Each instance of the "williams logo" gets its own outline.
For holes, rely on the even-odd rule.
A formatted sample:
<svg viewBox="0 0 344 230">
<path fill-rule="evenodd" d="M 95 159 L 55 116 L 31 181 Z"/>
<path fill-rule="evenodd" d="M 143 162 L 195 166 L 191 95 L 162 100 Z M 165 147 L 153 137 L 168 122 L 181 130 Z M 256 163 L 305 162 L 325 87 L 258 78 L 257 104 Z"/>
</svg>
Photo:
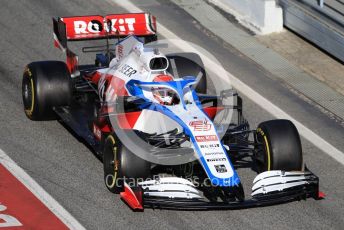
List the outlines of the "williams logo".
<svg viewBox="0 0 344 230">
<path fill-rule="evenodd" d="M 206 142 L 217 141 L 218 139 L 216 135 L 204 135 L 202 136 L 195 136 L 197 142 Z"/>
<path fill-rule="evenodd" d="M 215 168 L 218 173 L 223 173 L 227 172 L 226 166 L 224 165 L 215 165 Z"/>
</svg>

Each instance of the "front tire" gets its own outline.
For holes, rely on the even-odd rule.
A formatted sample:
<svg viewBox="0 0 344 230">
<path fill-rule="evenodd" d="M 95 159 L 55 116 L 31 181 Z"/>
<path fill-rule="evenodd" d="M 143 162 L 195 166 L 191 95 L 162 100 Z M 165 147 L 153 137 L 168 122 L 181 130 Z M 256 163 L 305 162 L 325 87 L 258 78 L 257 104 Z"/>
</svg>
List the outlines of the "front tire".
<svg viewBox="0 0 344 230">
<path fill-rule="evenodd" d="M 131 184 L 133 182 L 136 184 L 139 180 L 143 180 L 149 177 L 150 173 L 150 163 L 141 158 L 137 156 L 125 147 L 120 141 L 115 134 L 110 134 L 105 141 L 103 155 L 104 174 L 104 178 L 105 184 L 109 191 L 113 193 L 119 193 L 123 190 L 124 180 L 128 180 Z"/>
<path fill-rule="evenodd" d="M 295 126 L 291 121 L 287 120 L 271 120 L 262 123 L 258 126 L 256 136 L 256 141 L 258 145 L 255 152 L 255 158 L 258 172 L 273 170 L 294 171 L 302 171 L 303 162 L 302 149 L 300 137 L 298 132 Z"/>
</svg>

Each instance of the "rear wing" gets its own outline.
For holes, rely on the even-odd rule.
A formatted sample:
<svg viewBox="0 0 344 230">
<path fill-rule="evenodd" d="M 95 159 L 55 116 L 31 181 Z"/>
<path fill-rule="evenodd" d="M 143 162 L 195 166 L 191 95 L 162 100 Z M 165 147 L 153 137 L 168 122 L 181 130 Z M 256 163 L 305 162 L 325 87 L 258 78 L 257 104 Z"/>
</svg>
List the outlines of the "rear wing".
<svg viewBox="0 0 344 230">
<path fill-rule="evenodd" d="M 145 38 L 145 41 L 152 41 L 156 40 L 156 18 L 148 13 L 131 13 L 129 14 L 113 14 L 105 16 L 96 15 L 86 16 L 64 17 L 53 18 L 54 42 L 55 47 L 59 48 L 67 54 L 67 65 L 72 75 L 77 66 L 77 56 L 67 48 L 67 41 L 76 41 L 100 39 L 115 38 L 120 38 L 132 35 L 139 37 Z"/>
<path fill-rule="evenodd" d="M 59 43 L 65 47 L 67 41 L 74 41 L 98 39 L 103 39 L 108 37 L 112 38 L 125 37 L 131 35 L 135 35 L 139 37 L 156 35 L 156 18 L 148 13 L 133 13 L 131 14 L 113 14 L 105 16 L 105 17 L 97 15 L 89 16 L 63 17 L 53 18 L 54 30 L 54 34 Z"/>
</svg>

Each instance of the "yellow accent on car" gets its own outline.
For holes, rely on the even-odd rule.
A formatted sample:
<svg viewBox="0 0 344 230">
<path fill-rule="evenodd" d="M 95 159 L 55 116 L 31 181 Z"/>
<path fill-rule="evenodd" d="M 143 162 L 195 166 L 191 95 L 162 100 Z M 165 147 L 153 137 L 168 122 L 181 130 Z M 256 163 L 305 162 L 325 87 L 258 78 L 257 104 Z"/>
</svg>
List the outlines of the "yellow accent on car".
<svg viewBox="0 0 344 230">
<path fill-rule="evenodd" d="M 263 136 L 266 144 L 266 149 L 268 164 L 267 170 L 270 171 L 271 165 L 271 163 L 270 158 L 271 160 L 270 155 L 270 151 L 268 141 L 266 136 L 265 135 Z"/>
<path fill-rule="evenodd" d="M 266 150 L 268 165 L 267 170 L 270 171 L 271 169 L 271 155 L 269 147 L 269 144 L 266 136 L 264 132 L 261 128 L 257 128 L 257 130 L 256 131 L 264 138 Z"/>
<path fill-rule="evenodd" d="M 33 80 L 30 76 L 31 88 L 31 102 L 32 102 L 31 104 L 31 108 L 27 110 L 24 111 L 26 112 L 28 116 L 32 116 L 32 115 L 34 108 L 34 101 L 35 103 L 34 98 L 34 87 Z"/>
</svg>

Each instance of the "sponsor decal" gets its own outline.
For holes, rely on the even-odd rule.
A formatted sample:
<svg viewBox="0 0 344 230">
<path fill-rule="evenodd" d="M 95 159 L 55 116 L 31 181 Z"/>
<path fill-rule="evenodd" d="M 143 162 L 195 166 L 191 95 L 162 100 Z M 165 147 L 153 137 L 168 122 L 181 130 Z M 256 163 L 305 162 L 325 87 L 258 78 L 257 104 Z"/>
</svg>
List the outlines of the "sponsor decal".
<svg viewBox="0 0 344 230">
<path fill-rule="evenodd" d="M 200 148 L 208 149 L 212 149 L 220 147 L 220 144 L 200 144 L 200 146 L 199 144 Z"/>
<path fill-rule="evenodd" d="M 224 165 L 216 165 L 214 166 L 217 172 L 219 173 L 223 173 L 227 172 L 226 166 Z"/>
<path fill-rule="evenodd" d="M 122 44 L 120 44 L 116 47 L 117 51 L 117 56 L 120 60 L 123 56 L 123 52 L 124 48 Z"/>
<path fill-rule="evenodd" d="M 190 126 L 194 128 L 194 131 L 208 131 L 210 130 L 212 125 L 207 123 L 209 122 L 205 119 L 203 122 L 202 120 L 194 121 L 190 122 L 189 125 Z"/>
<path fill-rule="evenodd" d="M 128 77 L 130 78 L 131 76 L 132 75 L 138 72 L 136 71 L 138 70 L 136 70 L 127 64 L 123 64 L 119 69 L 118 71 L 122 73 Z"/>
<path fill-rule="evenodd" d="M 224 158 L 214 158 L 212 159 L 207 159 L 207 162 L 214 162 L 225 161 L 228 159 Z"/>
<path fill-rule="evenodd" d="M 129 35 L 133 34 L 138 35 L 147 35 L 154 34 L 156 30 L 150 30 L 150 26 L 155 27 L 156 25 L 156 21 L 149 21 L 148 14 L 142 13 L 136 14 L 116 14 L 108 15 L 104 17 L 99 15 L 86 16 L 64 17 L 59 19 L 66 24 L 66 33 L 67 39 L 83 39 L 101 37 L 108 35 L 121 36 Z"/>
<path fill-rule="evenodd" d="M 222 152 L 208 152 L 203 154 L 206 156 L 217 155 L 221 155 L 225 153 Z"/>
<path fill-rule="evenodd" d="M 196 141 L 199 142 L 205 142 L 218 141 L 218 139 L 216 135 L 204 135 L 200 136 L 195 136 Z"/>
<path fill-rule="evenodd" d="M 88 22 L 87 22 L 83 20 L 78 20 L 74 21 L 74 31 L 76 35 L 85 34 L 96 34 L 100 33 L 104 31 L 109 32 L 110 30 L 108 27 L 107 23 L 104 23 L 101 21 L 95 19 Z M 109 20 L 111 21 L 111 31 L 116 32 L 116 31 L 125 32 L 129 31 L 130 32 L 135 31 L 134 26 L 136 19 L 134 18 L 116 18 Z"/>
</svg>

